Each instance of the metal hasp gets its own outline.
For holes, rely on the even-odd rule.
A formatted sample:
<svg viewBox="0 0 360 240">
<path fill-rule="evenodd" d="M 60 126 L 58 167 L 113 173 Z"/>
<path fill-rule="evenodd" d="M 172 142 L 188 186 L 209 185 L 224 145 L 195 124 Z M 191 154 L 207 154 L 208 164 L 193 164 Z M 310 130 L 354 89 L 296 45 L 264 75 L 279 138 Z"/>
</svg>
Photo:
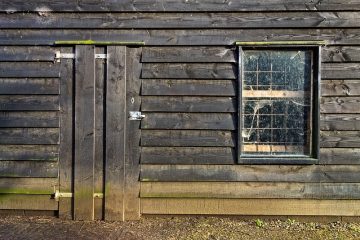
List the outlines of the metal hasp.
<svg viewBox="0 0 360 240">
<path fill-rule="evenodd" d="M 141 115 L 143 114 L 139 111 L 129 111 L 129 120 L 142 120 L 145 116 L 146 115 Z"/>
<path fill-rule="evenodd" d="M 58 190 L 56 190 L 54 194 L 54 199 L 57 201 L 59 201 L 60 198 L 71 198 L 73 197 L 73 193 L 69 192 L 61 192 Z M 94 193 L 93 196 L 95 198 L 103 198 L 103 193 Z"/>
</svg>

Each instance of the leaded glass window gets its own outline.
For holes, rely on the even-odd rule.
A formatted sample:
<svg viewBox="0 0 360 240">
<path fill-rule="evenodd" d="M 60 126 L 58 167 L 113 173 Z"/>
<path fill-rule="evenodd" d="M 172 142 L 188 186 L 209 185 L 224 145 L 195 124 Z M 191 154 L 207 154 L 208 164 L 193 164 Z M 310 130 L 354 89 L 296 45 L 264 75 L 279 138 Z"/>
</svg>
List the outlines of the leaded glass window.
<svg viewBox="0 0 360 240">
<path fill-rule="evenodd" d="M 310 157 L 312 152 L 313 110 L 313 86 L 313 51 L 304 49 L 300 50 L 286 49 L 279 49 L 272 49 L 244 50 L 240 52 L 242 58 L 240 69 L 241 79 L 240 120 L 240 152 L 242 157 L 252 157 L 256 156 L 261 157 L 287 157 L 291 156 L 302 157 Z"/>
</svg>

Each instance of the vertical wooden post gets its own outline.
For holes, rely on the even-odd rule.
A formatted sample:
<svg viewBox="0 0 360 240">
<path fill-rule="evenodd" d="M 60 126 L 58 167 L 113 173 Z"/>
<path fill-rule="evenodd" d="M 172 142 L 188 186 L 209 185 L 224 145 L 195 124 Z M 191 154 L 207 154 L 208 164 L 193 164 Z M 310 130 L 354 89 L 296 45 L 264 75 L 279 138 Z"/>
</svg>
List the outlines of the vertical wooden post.
<svg viewBox="0 0 360 240">
<path fill-rule="evenodd" d="M 140 121 L 131 121 L 126 117 L 126 137 L 125 176 L 124 209 L 125 220 L 136 220 L 140 218 L 140 198 L 139 200 L 140 185 L 139 181 L 140 163 Z M 140 79 L 141 69 L 140 57 L 141 53 L 141 48 L 128 48 L 126 56 L 127 65 L 126 80 L 127 87 L 126 104 L 127 111 L 141 111 L 141 99 L 140 95 L 141 81 Z"/>
<path fill-rule="evenodd" d="M 94 120 L 95 98 L 95 47 L 91 45 L 82 45 L 76 46 L 75 77 L 75 141 L 74 186 L 74 218 L 78 220 L 94 220 L 94 201 L 93 197 L 94 191 L 94 157 L 95 125 Z"/>
<path fill-rule="evenodd" d="M 108 46 L 107 55 L 107 72 L 106 95 L 106 143 L 105 182 L 105 220 L 124 220 L 124 204 L 123 200 L 124 196 L 124 169 L 125 147 L 125 132 L 126 110 L 125 102 L 126 88 L 126 46 Z"/>
<path fill-rule="evenodd" d="M 104 107 L 105 89 L 106 61 L 105 59 L 97 58 L 95 61 L 95 126 L 95 139 L 94 162 L 94 193 L 104 193 L 104 138 L 105 134 L 104 130 L 105 120 L 104 116 L 105 106 Z M 104 217 L 104 199 L 94 197 L 94 218 L 97 220 L 102 220 Z M 106 47 L 98 46 L 94 48 L 96 54 L 104 54 Z"/>
<path fill-rule="evenodd" d="M 73 59 L 61 59 L 60 82 L 60 127 L 61 131 L 60 136 L 59 170 L 59 192 L 73 192 L 72 184 L 73 158 L 73 75 L 74 77 L 73 68 Z M 73 207 L 71 198 L 59 198 L 59 217 L 65 219 L 72 219 Z M 62 53 L 73 53 L 73 47 L 60 48 Z"/>
</svg>

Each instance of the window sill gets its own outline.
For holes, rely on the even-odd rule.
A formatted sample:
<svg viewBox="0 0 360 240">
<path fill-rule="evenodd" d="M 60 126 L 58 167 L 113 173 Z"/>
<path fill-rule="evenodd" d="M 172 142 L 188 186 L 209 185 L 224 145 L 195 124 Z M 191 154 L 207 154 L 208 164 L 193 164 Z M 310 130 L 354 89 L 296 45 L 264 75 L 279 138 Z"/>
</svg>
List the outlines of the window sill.
<svg viewBox="0 0 360 240">
<path fill-rule="evenodd" d="M 295 158 L 290 158 L 278 157 L 280 158 L 274 157 L 260 157 L 262 158 L 256 157 L 241 157 L 239 160 L 239 164 L 281 164 L 296 165 L 300 164 L 305 165 L 311 165 L 318 164 L 318 159 L 313 158 L 309 157 L 299 158 L 293 157 Z"/>
</svg>

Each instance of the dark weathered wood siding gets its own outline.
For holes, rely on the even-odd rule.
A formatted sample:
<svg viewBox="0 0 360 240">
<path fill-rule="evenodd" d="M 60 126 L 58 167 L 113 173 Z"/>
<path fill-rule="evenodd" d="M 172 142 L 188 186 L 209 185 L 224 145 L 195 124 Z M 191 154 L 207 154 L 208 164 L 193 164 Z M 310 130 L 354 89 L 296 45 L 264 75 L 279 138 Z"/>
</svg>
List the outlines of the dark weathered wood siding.
<svg viewBox="0 0 360 240">
<path fill-rule="evenodd" d="M 308 199 L 360 199 L 359 189 L 360 179 L 360 1 L 326 0 L 322 1 L 302 0 L 289 1 L 271 0 L 222 1 L 212 0 L 188 1 L 163 0 L 135 1 L 104 1 L 100 4 L 89 1 L 17 1 L 0 1 L 0 186 L 0 194 L 20 194 L 29 198 L 29 204 L 12 204 L 14 195 L 0 200 L 0 209 L 17 208 L 38 209 L 43 205 L 43 210 L 57 210 L 57 203 L 49 200 L 55 185 L 66 191 L 72 191 L 72 171 L 63 171 L 72 167 L 73 125 L 73 100 L 83 101 L 72 93 L 74 74 L 72 60 L 55 61 L 55 52 L 61 48 L 54 41 L 78 40 L 144 42 L 140 61 L 131 63 L 132 68 L 125 71 L 129 78 L 138 78 L 137 71 L 141 71 L 140 78 L 142 84 L 126 82 L 135 101 L 134 107 L 146 115 L 139 126 L 129 125 L 124 131 L 111 126 L 108 135 L 118 131 L 133 140 L 116 139 L 121 146 L 118 150 L 119 154 L 126 154 L 130 183 L 126 188 L 137 188 L 137 175 L 141 182 L 140 196 L 144 204 L 143 213 L 165 213 L 154 206 L 170 201 L 213 198 L 220 199 L 287 198 Z M 237 55 L 234 41 L 274 41 L 278 40 L 326 40 L 328 44 L 322 50 L 320 114 L 320 165 L 237 165 L 237 158 Z M 101 159 L 107 150 L 102 138 L 104 124 L 110 124 L 110 117 L 124 117 L 106 111 L 117 107 L 111 105 L 114 95 L 103 96 L 106 83 L 99 81 L 95 83 L 96 112 L 95 127 L 95 151 L 92 158 Z M 103 191 L 103 165 L 96 161 L 94 179 L 96 192 Z M 103 63 L 96 63 L 97 74 L 104 75 L 106 71 Z M 137 195 L 129 194 L 127 202 L 138 205 Z M 74 52 L 73 46 L 61 49 L 62 52 Z M 97 121 L 105 114 L 109 117 L 108 122 Z M 102 109 L 105 101 L 110 101 L 109 108 Z M 97 51 L 104 53 L 111 48 L 103 47 Z M 128 51 L 127 58 L 140 53 Z M 130 151 L 124 153 L 123 140 Z M 115 161 L 110 166 L 117 166 Z"/>
</svg>

